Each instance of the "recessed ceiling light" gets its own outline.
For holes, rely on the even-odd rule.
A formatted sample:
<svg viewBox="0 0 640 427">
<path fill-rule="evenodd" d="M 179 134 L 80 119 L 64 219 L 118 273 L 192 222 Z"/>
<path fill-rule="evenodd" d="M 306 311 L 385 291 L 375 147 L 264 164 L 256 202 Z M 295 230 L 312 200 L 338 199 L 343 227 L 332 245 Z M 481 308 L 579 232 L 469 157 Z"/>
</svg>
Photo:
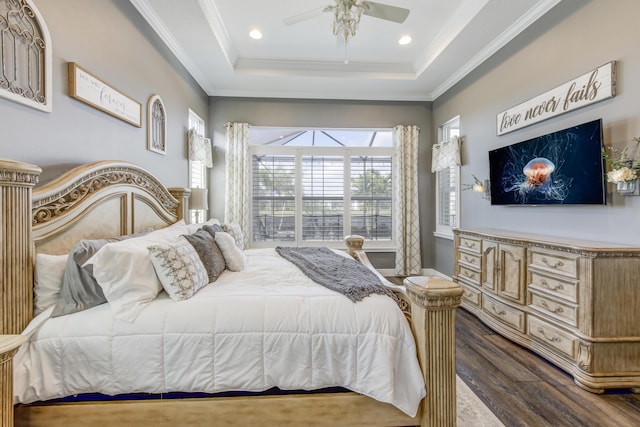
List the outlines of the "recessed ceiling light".
<svg viewBox="0 0 640 427">
<path fill-rule="evenodd" d="M 411 43 L 412 39 L 410 36 L 406 35 L 400 38 L 398 42 L 401 45 L 406 45 L 410 43 Z"/>
<path fill-rule="evenodd" d="M 258 40 L 262 38 L 263 36 L 263 34 L 257 29 L 252 29 L 249 34 L 252 39 Z"/>
</svg>

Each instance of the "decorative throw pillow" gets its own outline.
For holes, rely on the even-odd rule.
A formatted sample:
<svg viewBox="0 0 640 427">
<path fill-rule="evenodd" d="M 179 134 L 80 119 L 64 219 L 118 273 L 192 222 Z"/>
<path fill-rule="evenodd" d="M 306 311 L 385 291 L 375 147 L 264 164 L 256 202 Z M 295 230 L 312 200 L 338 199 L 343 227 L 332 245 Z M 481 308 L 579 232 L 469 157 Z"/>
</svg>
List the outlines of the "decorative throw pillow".
<svg viewBox="0 0 640 427">
<path fill-rule="evenodd" d="M 192 234 L 186 235 L 182 235 L 194 248 L 198 254 L 207 272 L 209 283 L 214 282 L 226 267 L 224 256 L 215 242 L 213 235 L 202 228 Z"/>
<path fill-rule="evenodd" d="M 213 237 L 215 237 L 215 233 L 218 232 L 223 232 L 222 226 L 219 224 L 215 224 L 213 225 L 205 225 L 201 228 L 206 231 Z"/>
<path fill-rule="evenodd" d="M 217 232 L 215 235 L 215 241 L 223 254 L 227 268 L 232 271 L 238 272 L 244 270 L 245 260 L 244 253 L 237 247 L 233 238 L 231 235 L 225 232 Z"/>
<path fill-rule="evenodd" d="M 172 299 L 176 301 L 182 301 L 190 298 L 200 289 L 208 284 L 207 272 L 198 254 L 192 245 L 181 235 L 175 243 L 163 245 L 152 245 L 148 247 L 151 254 L 151 261 L 163 287 Z"/>
<path fill-rule="evenodd" d="M 235 223 L 230 223 L 228 224 L 222 224 L 222 229 L 233 237 L 236 245 L 239 249 L 244 250 L 244 236 L 241 228 L 239 224 Z"/>
<path fill-rule="evenodd" d="M 144 308 L 152 302 L 163 288 L 152 263 L 148 246 L 173 243 L 182 234 L 189 233 L 189 229 L 182 220 L 165 228 L 154 231 L 145 236 L 107 244 L 85 263 L 83 267 L 92 264 L 94 276 L 101 287 L 115 317 L 132 323 Z"/>
<path fill-rule="evenodd" d="M 89 265 L 83 268 L 82 265 L 87 261 L 100 249 L 107 244 L 145 235 L 153 231 L 151 228 L 138 233 L 104 239 L 86 240 L 80 240 L 73 247 L 68 258 L 56 304 L 51 317 L 56 317 L 81 311 L 108 302 L 101 288 L 98 284 L 93 274 L 93 266 Z"/>
<path fill-rule="evenodd" d="M 194 233 L 199 229 L 206 225 L 211 226 L 215 225 L 219 226 L 220 223 L 218 219 L 212 218 L 203 223 L 193 223 L 187 224 L 187 226 L 188 232 L 185 234 L 190 234 Z"/>
<path fill-rule="evenodd" d="M 34 276 L 34 316 L 38 315 L 39 313 L 56 304 L 58 296 L 63 280 L 64 271 L 67 264 L 68 255 L 58 255 L 36 254 Z"/>
</svg>

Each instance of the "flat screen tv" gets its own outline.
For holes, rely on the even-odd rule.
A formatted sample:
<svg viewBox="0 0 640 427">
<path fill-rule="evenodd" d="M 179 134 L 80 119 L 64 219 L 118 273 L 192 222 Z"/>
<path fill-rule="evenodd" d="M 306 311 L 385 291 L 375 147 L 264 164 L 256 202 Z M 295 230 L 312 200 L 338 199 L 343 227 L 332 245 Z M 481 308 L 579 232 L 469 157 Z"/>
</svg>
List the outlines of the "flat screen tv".
<svg viewBox="0 0 640 427">
<path fill-rule="evenodd" d="M 601 154 L 602 144 L 602 120 L 598 119 L 542 136 L 490 151 L 489 156 L 491 205 L 560 205 L 593 204 L 602 205 L 606 203 L 604 173 L 604 162 Z"/>
</svg>

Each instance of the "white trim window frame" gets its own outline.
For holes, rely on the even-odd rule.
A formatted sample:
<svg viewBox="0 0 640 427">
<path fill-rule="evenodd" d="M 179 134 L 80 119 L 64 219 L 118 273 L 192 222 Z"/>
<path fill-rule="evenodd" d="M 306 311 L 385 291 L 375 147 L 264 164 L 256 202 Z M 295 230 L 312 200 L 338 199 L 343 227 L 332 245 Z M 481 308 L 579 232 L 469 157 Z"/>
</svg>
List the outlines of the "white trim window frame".
<svg viewBox="0 0 640 427">
<path fill-rule="evenodd" d="M 388 158 L 390 176 L 393 153 L 393 147 L 338 147 L 249 145 L 249 156 L 252 166 L 256 156 L 281 156 L 285 158 L 291 158 L 291 163 L 285 160 L 284 164 L 290 164 L 289 168 L 294 168 L 294 174 L 291 178 L 294 183 L 303 183 L 300 185 L 294 184 L 295 189 L 289 191 L 288 199 L 294 212 L 295 222 L 295 228 L 288 226 L 288 234 L 283 234 L 282 240 L 269 239 L 264 241 L 256 240 L 254 232 L 254 197 L 255 173 L 254 166 L 250 167 L 251 208 L 252 218 L 250 226 L 251 246 L 257 248 L 279 246 L 325 246 L 344 249 L 343 236 L 353 234 L 351 225 L 352 203 L 358 203 L 351 189 L 351 159 L 358 157 L 375 157 Z M 329 158 L 333 159 L 342 158 L 343 175 L 341 179 L 343 188 L 335 190 L 343 196 L 335 198 L 335 203 L 342 206 L 343 215 L 340 220 L 342 227 L 340 238 L 325 240 L 321 239 L 317 240 L 308 237 L 308 228 L 302 226 L 306 202 L 307 211 L 313 201 L 303 193 L 302 185 L 313 185 L 308 183 L 309 176 L 308 171 L 303 171 L 303 164 L 308 165 L 311 157 L 321 160 Z M 388 230 L 389 240 L 383 237 L 376 240 L 367 240 L 367 249 L 374 251 L 384 251 L 395 250 L 396 245 L 393 233 L 393 222 L 388 225 L 383 227 Z M 396 198 L 390 181 L 391 191 L 391 203 L 388 207 L 389 217 L 393 220 L 393 208 L 396 202 Z M 321 203 L 326 203 L 332 197 L 322 198 Z M 331 231 L 331 225 L 323 229 Z"/>
<path fill-rule="evenodd" d="M 453 228 L 460 226 L 460 196 L 461 192 L 460 179 L 460 166 L 451 166 L 443 170 L 435 173 L 436 183 L 435 206 L 436 228 L 434 234 L 435 236 L 449 239 L 453 239 Z M 443 143 L 449 141 L 455 136 L 460 136 L 460 117 L 456 116 L 438 127 L 438 143 Z"/>
<path fill-rule="evenodd" d="M 189 188 L 207 188 L 207 169 L 205 163 L 201 161 L 188 160 Z M 188 114 L 189 129 L 195 129 L 197 133 L 203 137 L 205 136 L 205 121 L 196 113 L 193 110 L 189 109 Z M 203 211 L 189 210 L 190 223 L 196 223 L 198 219 L 207 218 L 207 211 Z"/>
</svg>

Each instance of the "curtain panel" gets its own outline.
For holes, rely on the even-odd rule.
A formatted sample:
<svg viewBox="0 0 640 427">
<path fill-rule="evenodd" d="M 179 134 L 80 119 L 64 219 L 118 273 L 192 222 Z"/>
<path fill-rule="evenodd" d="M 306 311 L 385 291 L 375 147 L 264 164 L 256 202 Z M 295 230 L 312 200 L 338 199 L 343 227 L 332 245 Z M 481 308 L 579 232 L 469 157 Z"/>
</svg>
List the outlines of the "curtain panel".
<svg viewBox="0 0 640 427">
<path fill-rule="evenodd" d="M 393 172 L 394 176 L 393 183 L 397 197 L 394 210 L 395 222 L 395 234 L 398 248 L 396 253 L 395 266 L 395 274 L 403 276 L 414 275 L 420 275 L 422 271 L 421 259 L 418 194 L 418 174 L 417 167 L 419 127 L 415 126 L 404 126 L 400 125 L 393 128 L 394 161 Z"/>
<path fill-rule="evenodd" d="M 226 128 L 226 159 L 225 163 L 226 169 L 225 200 L 225 223 L 238 223 L 243 231 L 244 247 L 248 247 L 249 239 L 249 221 L 251 217 L 249 196 L 250 192 L 249 172 L 250 164 L 248 157 L 248 148 L 250 137 L 250 125 L 246 123 L 227 123 Z"/>
</svg>

